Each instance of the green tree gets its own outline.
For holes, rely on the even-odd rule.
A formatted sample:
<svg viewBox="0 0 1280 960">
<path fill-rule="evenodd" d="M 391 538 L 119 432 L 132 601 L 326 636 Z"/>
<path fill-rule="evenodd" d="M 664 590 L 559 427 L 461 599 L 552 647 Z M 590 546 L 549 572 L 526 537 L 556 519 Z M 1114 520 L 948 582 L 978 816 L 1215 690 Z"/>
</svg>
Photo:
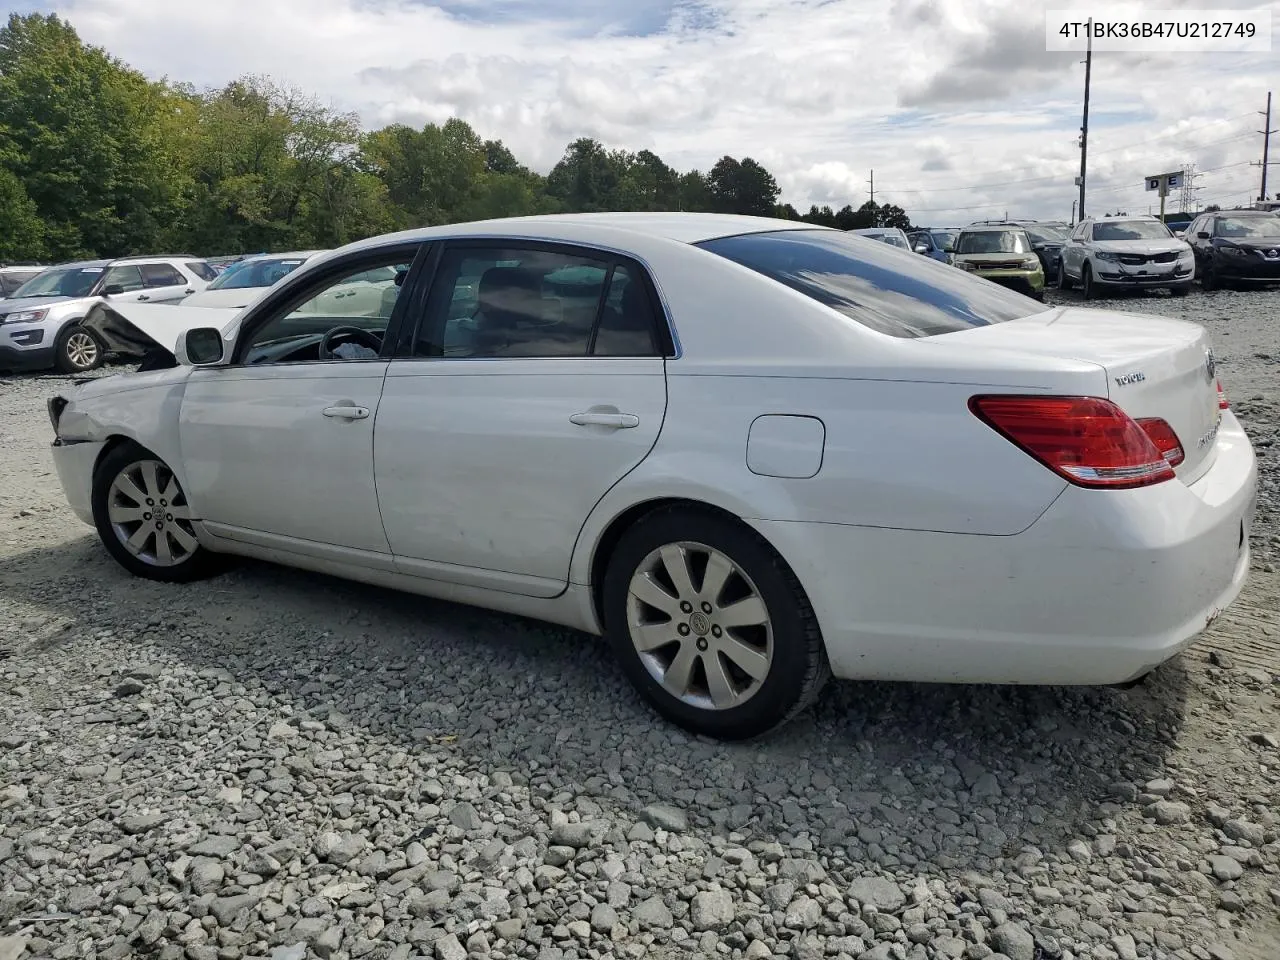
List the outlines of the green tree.
<svg viewBox="0 0 1280 960">
<path fill-rule="evenodd" d="M 701 171 L 693 170 L 679 177 L 677 185 L 677 209 L 686 212 L 710 212 L 715 210 L 715 200 L 708 178 Z"/>
<path fill-rule="evenodd" d="M 149 81 L 99 48 L 83 44 L 72 27 L 55 16 L 12 14 L 0 32 L 0 150 L 44 223 L 45 242 L 50 256 L 63 259 L 85 254 L 120 254 L 152 248 L 165 225 L 176 215 L 181 195 L 181 165 L 177 163 L 167 121 L 176 105 L 169 87 Z"/>
<path fill-rule="evenodd" d="M 393 125 L 364 137 L 362 148 L 365 165 L 385 184 L 393 209 L 392 216 L 400 227 L 435 225 L 466 219 L 466 214 L 482 196 L 492 155 L 502 166 L 509 166 L 501 151 L 495 151 L 464 121 L 454 118 L 442 125 L 428 124 L 419 131 L 404 125 Z M 499 176 L 519 175 L 513 172 L 495 174 Z"/>
<path fill-rule="evenodd" d="M 619 188 L 631 162 L 629 155 L 621 151 L 609 151 L 598 141 L 588 138 L 579 138 L 568 145 L 564 155 L 547 176 L 547 192 L 569 210 L 575 212 L 597 212 L 619 209 Z"/>
<path fill-rule="evenodd" d="M 37 260 L 44 256 L 44 227 L 34 203 L 27 194 L 22 182 L 10 171 L 0 166 L 0 261 L 11 260 Z"/>
<path fill-rule="evenodd" d="M 768 217 L 773 215 L 780 191 L 775 179 L 766 169 L 751 158 L 745 158 L 741 161 L 725 155 L 714 165 L 707 179 L 715 206 L 719 212 Z"/>
</svg>

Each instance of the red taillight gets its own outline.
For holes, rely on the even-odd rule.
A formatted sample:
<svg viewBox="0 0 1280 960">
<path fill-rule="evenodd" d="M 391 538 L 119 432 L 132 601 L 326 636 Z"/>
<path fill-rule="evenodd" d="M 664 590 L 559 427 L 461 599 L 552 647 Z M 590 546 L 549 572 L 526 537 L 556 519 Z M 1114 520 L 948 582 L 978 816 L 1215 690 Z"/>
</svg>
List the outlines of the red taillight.
<svg viewBox="0 0 1280 960">
<path fill-rule="evenodd" d="M 1226 410 L 1230 408 L 1230 404 L 1226 393 L 1219 379 L 1216 384 L 1219 409 L 1222 410 Z"/>
<path fill-rule="evenodd" d="M 1151 440 L 1169 465 L 1176 468 L 1185 460 L 1185 454 L 1178 438 L 1170 425 L 1162 419 L 1156 418 L 1144 418 L 1136 421 Z"/>
<path fill-rule="evenodd" d="M 1087 397 L 1052 397 L 990 395 L 972 397 L 968 406 L 976 416 L 1068 481 L 1081 487 L 1115 489 L 1140 487 L 1175 479 L 1173 468 L 1156 441 L 1134 420 L 1109 400 Z"/>
</svg>

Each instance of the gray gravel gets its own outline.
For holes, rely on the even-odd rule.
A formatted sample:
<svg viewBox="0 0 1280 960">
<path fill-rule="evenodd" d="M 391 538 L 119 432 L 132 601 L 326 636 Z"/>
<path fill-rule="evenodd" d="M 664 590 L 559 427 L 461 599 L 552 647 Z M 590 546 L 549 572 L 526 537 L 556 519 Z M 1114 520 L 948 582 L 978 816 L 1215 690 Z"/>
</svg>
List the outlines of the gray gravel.
<svg viewBox="0 0 1280 960">
<path fill-rule="evenodd" d="M 251 563 L 215 581 L 184 587 L 135 581 L 118 569 L 63 504 L 49 455 L 44 399 L 64 381 L 56 376 L 0 379 L 0 957 L 325 958 L 484 958 L 721 957 L 880 960 L 1272 960 L 1280 955 L 1280 615 L 1277 433 L 1280 426 L 1280 291 L 1128 299 L 1114 306 L 1196 319 L 1211 329 L 1233 403 L 1259 446 L 1263 471 L 1251 586 L 1202 643 L 1133 690 L 832 684 L 814 712 L 760 743 L 731 746 L 691 738 L 659 721 L 629 690 L 600 643 L 562 629 Z"/>
</svg>

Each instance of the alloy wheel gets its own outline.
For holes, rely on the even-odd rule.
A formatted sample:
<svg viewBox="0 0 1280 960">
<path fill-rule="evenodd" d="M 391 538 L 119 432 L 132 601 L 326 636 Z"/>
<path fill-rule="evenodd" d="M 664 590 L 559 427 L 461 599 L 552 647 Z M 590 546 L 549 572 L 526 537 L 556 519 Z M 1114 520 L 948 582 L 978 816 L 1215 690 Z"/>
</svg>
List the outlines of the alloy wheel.
<svg viewBox="0 0 1280 960">
<path fill-rule="evenodd" d="M 724 710 L 740 706 L 758 693 L 769 675 L 773 656 L 774 636 L 770 615 L 762 595 L 745 571 L 726 554 L 698 542 L 669 543 L 647 554 L 630 579 L 627 601 L 627 622 L 630 638 L 646 670 L 670 695 L 688 705 L 707 710 Z"/>
<path fill-rule="evenodd" d="M 191 524 L 191 512 L 177 479 L 166 465 L 156 459 L 134 461 L 122 469 L 113 480 L 107 493 L 107 516 L 112 529 L 119 541 L 130 554 L 151 566 L 168 567 L 180 565 L 192 557 L 200 545 Z"/>
<path fill-rule="evenodd" d="M 96 364 L 99 357 L 99 346 L 94 337 L 86 331 L 76 330 L 68 336 L 65 345 L 65 355 L 70 365 L 80 370 L 86 370 L 91 368 Z"/>
</svg>

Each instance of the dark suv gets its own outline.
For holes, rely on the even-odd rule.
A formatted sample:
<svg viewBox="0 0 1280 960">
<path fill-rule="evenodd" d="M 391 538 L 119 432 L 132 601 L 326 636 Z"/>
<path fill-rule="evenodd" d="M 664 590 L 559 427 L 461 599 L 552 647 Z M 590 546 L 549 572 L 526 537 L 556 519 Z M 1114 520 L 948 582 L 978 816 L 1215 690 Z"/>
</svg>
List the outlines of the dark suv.
<svg viewBox="0 0 1280 960">
<path fill-rule="evenodd" d="M 1280 282 L 1280 217 L 1268 212 L 1248 209 L 1221 211 L 1203 214 L 1191 223 L 1183 237 L 1192 247 L 1196 261 L 1196 271 L 1204 289 L 1211 290 L 1221 285 Z"/>
</svg>

